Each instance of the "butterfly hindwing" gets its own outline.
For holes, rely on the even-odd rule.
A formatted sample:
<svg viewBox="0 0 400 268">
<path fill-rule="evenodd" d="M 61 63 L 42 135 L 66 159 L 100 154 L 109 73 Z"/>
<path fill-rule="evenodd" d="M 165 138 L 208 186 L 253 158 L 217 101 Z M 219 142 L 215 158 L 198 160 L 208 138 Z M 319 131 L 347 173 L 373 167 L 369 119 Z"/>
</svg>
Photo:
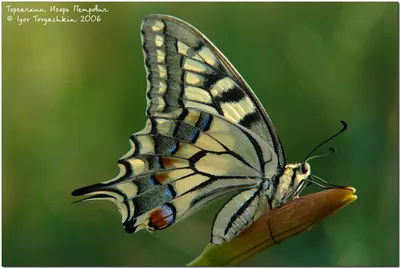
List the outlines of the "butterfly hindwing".
<svg viewBox="0 0 400 268">
<path fill-rule="evenodd" d="M 120 174 L 115 178 L 106 182 L 76 190 L 73 195 L 88 195 L 87 200 L 96 199 L 109 199 L 117 205 L 122 215 L 122 221 L 127 232 L 134 232 L 144 228 L 152 231 L 165 228 L 187 216 L 204 204 L 223 194 L 233 191 L 258 187 L 260 183 L 261 170 L 267 161 L 276 166 L 277 160 L 268 144 L 244 128 L 218 116 L 195 110 L 188 110 L 183 120 L 159 117 L 151 117 L 148 121 L 145 129 L 131 136 L 131 150 L 118 161 L 120 168 Z"/>
</svg>

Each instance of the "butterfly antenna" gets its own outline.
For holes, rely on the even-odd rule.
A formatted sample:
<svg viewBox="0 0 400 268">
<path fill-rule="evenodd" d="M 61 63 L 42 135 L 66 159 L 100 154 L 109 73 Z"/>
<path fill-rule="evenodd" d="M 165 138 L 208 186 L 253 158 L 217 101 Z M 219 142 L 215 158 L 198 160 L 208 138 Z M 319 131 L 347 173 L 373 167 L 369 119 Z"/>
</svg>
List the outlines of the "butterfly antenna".
<svg viewBox="0 0 400 268">
<path fill-rule="evenodd" d="M 329 152 L 325 154 L 312 156 L 306 159 L 305 161 L 307 161 L 307 162 L 311 160 L 312 159 L 324 157 L 336 154 L 337 151 L 333 148 L 329 148 Z"/>
<path fill-rule="evenodd" d="M 305 162 L 311 159 L 312 158 L 309 158 L 312 154 L 314 152 L 320 147 L 324 144 L 331 140 L 343 132 L 347 129 L 347 123 L 345 121 L 341 120 L 341 122 L 343 126 L 341 130 L 334 135 L 328 139 L 324 141 L 314 148 L 307 156 L 304 161 Z M 322 157 L 320 156 L 315 156 L 318 157 Z M 325 156 L 327 155 L 323 155 L 321 156 Z M 333 152 L 329 153 L 332 154 L 332 153 Z M 315 158 L 314 156 L 313 158 Z M 331 150 L 332 152 L 332 149 Z"/>
</svg>

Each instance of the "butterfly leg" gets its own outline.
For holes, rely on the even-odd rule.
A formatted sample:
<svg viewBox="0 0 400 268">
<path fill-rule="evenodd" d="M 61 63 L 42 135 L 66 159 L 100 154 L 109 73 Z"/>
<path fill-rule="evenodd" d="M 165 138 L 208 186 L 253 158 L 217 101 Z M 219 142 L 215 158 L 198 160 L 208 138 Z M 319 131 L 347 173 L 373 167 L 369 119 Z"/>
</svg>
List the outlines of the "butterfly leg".
<svg viewBox="0 0 400 268">
<path fill-rule="evenodd" d="M 271 201 L 268 196 L 268 206 L 269 206 L 267 214 L 266 212 L 267 227 L 268 225 L 269 234 L 272 240 L 275 244 L 279 244 L 282 243 L 276 240 L 275 239 L 273 235 L 272 229 L 270 223 L 269 216 L 268 214 L 270 210 L 271 212 Z"/>
</svg>

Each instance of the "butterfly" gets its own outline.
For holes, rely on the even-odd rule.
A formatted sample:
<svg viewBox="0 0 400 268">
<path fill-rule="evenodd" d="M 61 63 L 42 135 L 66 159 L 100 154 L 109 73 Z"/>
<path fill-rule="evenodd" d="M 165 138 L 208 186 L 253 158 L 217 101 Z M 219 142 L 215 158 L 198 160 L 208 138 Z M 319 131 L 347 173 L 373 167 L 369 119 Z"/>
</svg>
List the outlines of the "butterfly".
<svg viewBox="0 0 400 268">
<path fill-rule="evenodd" d="M 296 198 L 310 181 L 311 169 L 307 159 L 303 163 L 287 164 L 282 144 L 271 120 L 253 91 L 229 61 L 204 35 L 191 25 L 177 18 L 166 15 L 147 15 L 142 23 L 141 32 L 147 79 L 147 122 L 145 128 L 130 137 L 131 150 L 118 160 L 120 174 L 111 180 L 80 188 L 72 192 L 74 196 L 87 196 L 81 201 L 94 200 L 110 200 L 116 204 L 122 216 L 122 223 L 127 233 L 134 233 L 142 229 L 150 231 L 162 230 L 190 215 L 205 204 L 227 193 L 236 193 L 220 210 L 214 219 L 211 242 L 217 245 L 230 241 L 267 211 L 281 206 L 289 200 Z"/>
</svg>

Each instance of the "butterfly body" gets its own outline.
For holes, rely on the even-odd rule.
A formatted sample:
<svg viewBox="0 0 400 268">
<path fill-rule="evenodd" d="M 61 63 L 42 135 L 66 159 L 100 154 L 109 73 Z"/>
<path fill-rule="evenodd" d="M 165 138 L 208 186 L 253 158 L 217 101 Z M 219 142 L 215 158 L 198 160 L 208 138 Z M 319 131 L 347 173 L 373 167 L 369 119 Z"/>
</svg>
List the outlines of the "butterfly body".
<svg viewBox="0 0 400 268">
<path fill-rule="evenodd" d="M 238 193 L 224 205 L 214 220 L 212 231 L 212 243 L 219 244 L 229 241 L 269 210 L 280 206 L 290 199 L 295 198 L 305 186 L 303 182 L 310 174 L 309 163 L 286 164 L 286 159 L 280 140 L 270 119 L 254 93 L 225 56 L 202 34 L 192 26 L 183 21 L 173 17 L 164 15 L 149 15 L 144 19 L 141 30 L 147 77 L 147 114 L 148 118 L 145 129 L 130 136 L 131 150 L 119 159 L 120 174 L 113 179 L 75 190 L 72 195 L 86 195 L 85 200 L 103 199 L 113 201 L 120 211 L 126 232 L 133 233 L 145 228 L 150 231 L 154 231 L 164 229 L 193 213 L 205 204 L 227 193 Z"/>
</svg>

